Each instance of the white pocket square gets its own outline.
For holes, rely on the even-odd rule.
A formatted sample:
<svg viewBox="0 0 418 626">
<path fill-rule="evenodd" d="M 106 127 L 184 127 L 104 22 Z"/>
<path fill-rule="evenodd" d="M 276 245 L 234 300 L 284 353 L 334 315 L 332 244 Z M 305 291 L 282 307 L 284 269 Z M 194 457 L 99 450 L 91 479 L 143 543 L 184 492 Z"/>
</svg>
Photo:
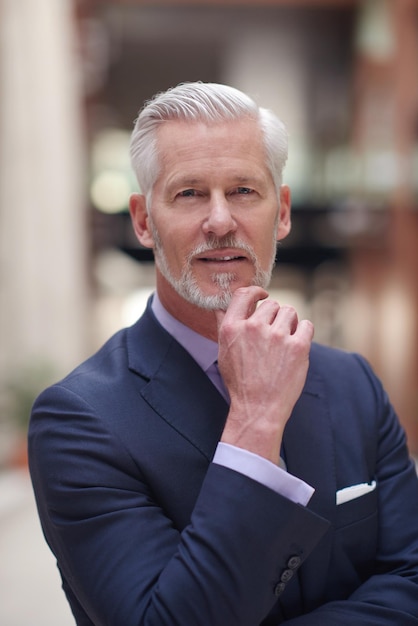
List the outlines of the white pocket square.
<svg viewBox="0 0 418 626">
<path fill-rule="evenodd" d="M 376 481 L 374 480 L 370 483 L 363 483 L 351 486 L 341 489 L 336 492 L 336 504 L 339 505 L 349 501 L 360 497 L 376 489 Z"/>
</svg>

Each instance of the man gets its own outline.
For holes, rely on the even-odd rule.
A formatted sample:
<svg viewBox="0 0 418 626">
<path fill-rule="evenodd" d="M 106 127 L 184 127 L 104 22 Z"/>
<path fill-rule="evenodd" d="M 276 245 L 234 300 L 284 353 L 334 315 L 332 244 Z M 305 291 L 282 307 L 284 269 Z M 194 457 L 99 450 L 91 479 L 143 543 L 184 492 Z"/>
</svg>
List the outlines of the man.
<svg viewBox="0 0 418 626">
<path fill-rule="evenodd" d="M 78 625 L 85 626 L 255 626 L 418 625 L 418 483 L 400 425 L 378 380 L 361 357 L 312 344 L 313 328 L 292 309 L 268 299 L 267 288 L 275 258 L 276 243 L 290 231 L 290 191 L 280 180 L 287 153 L 286 133 L 280 121 L 237 90 L 222 85 L 188 83 L 158 95 L 140 112 L 132 138 L 132 159 L 142 192 L 130 199 L 131 220 L 140 243 L 155 250 L 157 290 L 137 324 L 116 334 L 101 350 L 62 381 L 44 392 L 35 403 L 30 429 L 30 467 L 41 520 L 47 540 L 56 557 L 66 593 Z"/>
</svg>

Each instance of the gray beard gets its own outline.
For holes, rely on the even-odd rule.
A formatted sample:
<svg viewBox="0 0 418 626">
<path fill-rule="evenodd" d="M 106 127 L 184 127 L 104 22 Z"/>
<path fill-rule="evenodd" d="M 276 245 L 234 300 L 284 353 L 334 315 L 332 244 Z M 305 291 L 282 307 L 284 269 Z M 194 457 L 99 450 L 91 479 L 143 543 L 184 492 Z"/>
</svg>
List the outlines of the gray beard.
<svg viewBox="0 0 418 626">
<path fill-rule="evenodd" d="M 275 262 L 276 242 L 275 236 L 272 240 L 272 252 L 269 270 L 265 270 L 261 268 L 253 249 L 246 243 L 230 235 L 220 238 L 211 235 L 205 244 L 201 244 L 190 252 L 180 278 L 175 278 L 172 274 L 161 241 L 159 234 L 150 216 L 149 223 L 154 243 L 154 254 L 156 265 L 163 276 L 179 295 L 192 304 L 206 310 L 227 310 L 233 294 L 233 284 L 237 279 L 237 275 L 232 272 L 218 272 L 211 275 L 212 282 L 219 287 L 219 293 L 212 295 L 204 294 L 196 281 L 192 268 L 192 259 L 196 256 L 212 250 L 223 248 L 229 248 L 242 249 L 250 258 L 256 270 L 251 284 L 266 289 L 270 282 Z"/>
</svg>

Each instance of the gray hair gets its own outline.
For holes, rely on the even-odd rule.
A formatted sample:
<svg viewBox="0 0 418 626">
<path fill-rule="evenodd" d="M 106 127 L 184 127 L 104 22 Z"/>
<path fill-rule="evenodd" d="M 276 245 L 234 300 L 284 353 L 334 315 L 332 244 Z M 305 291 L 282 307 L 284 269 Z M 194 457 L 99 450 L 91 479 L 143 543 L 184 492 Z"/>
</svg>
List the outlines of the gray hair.
<svg viewBox="0 0 418 626">
<path fill-rule="evenodd" d="M 181 120 L 210 124 L 226 122 L 247 117 L 258 121 L 263 136 L 266 153 L 266 162 L 271 174 L 278 194 L 282 179 L 282 172 L 287 159 L 288 139 L 286 128 L 279 118 L 269 110 L 258 106 L 250 97 L 233 87 L 212 83 L 204 83 L 199 81 L 181 84 L 156 95 L 144 105 L 137 118 L 131 138 L 130 151 L 132 167 L 136 175 L 141 191 L 146 197 L 149 206 L 153 187 L 158 177 L 160 165 L 157 144 L 157 130 L 162 121 Z"/>
</svg>

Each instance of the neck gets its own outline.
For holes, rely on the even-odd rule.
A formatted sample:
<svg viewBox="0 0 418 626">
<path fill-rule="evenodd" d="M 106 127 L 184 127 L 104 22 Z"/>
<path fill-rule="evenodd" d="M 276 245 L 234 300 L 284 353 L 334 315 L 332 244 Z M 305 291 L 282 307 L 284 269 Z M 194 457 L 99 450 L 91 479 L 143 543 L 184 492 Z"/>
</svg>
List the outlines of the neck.
<svg viewBox="0 0 418 626">
<path fill-rule="evenodd" d="M 157 279 L 156 283 L 158 296 L 163 306 L 171 315 L 182 323 L 203 336 L 214 341 L 218 342 L 218 334 L 216 318 L 214 312 L 196 306 L 190 303 L 178 294 L 175 290 L 160 273 L 157 268 Z"/>
</svg>

